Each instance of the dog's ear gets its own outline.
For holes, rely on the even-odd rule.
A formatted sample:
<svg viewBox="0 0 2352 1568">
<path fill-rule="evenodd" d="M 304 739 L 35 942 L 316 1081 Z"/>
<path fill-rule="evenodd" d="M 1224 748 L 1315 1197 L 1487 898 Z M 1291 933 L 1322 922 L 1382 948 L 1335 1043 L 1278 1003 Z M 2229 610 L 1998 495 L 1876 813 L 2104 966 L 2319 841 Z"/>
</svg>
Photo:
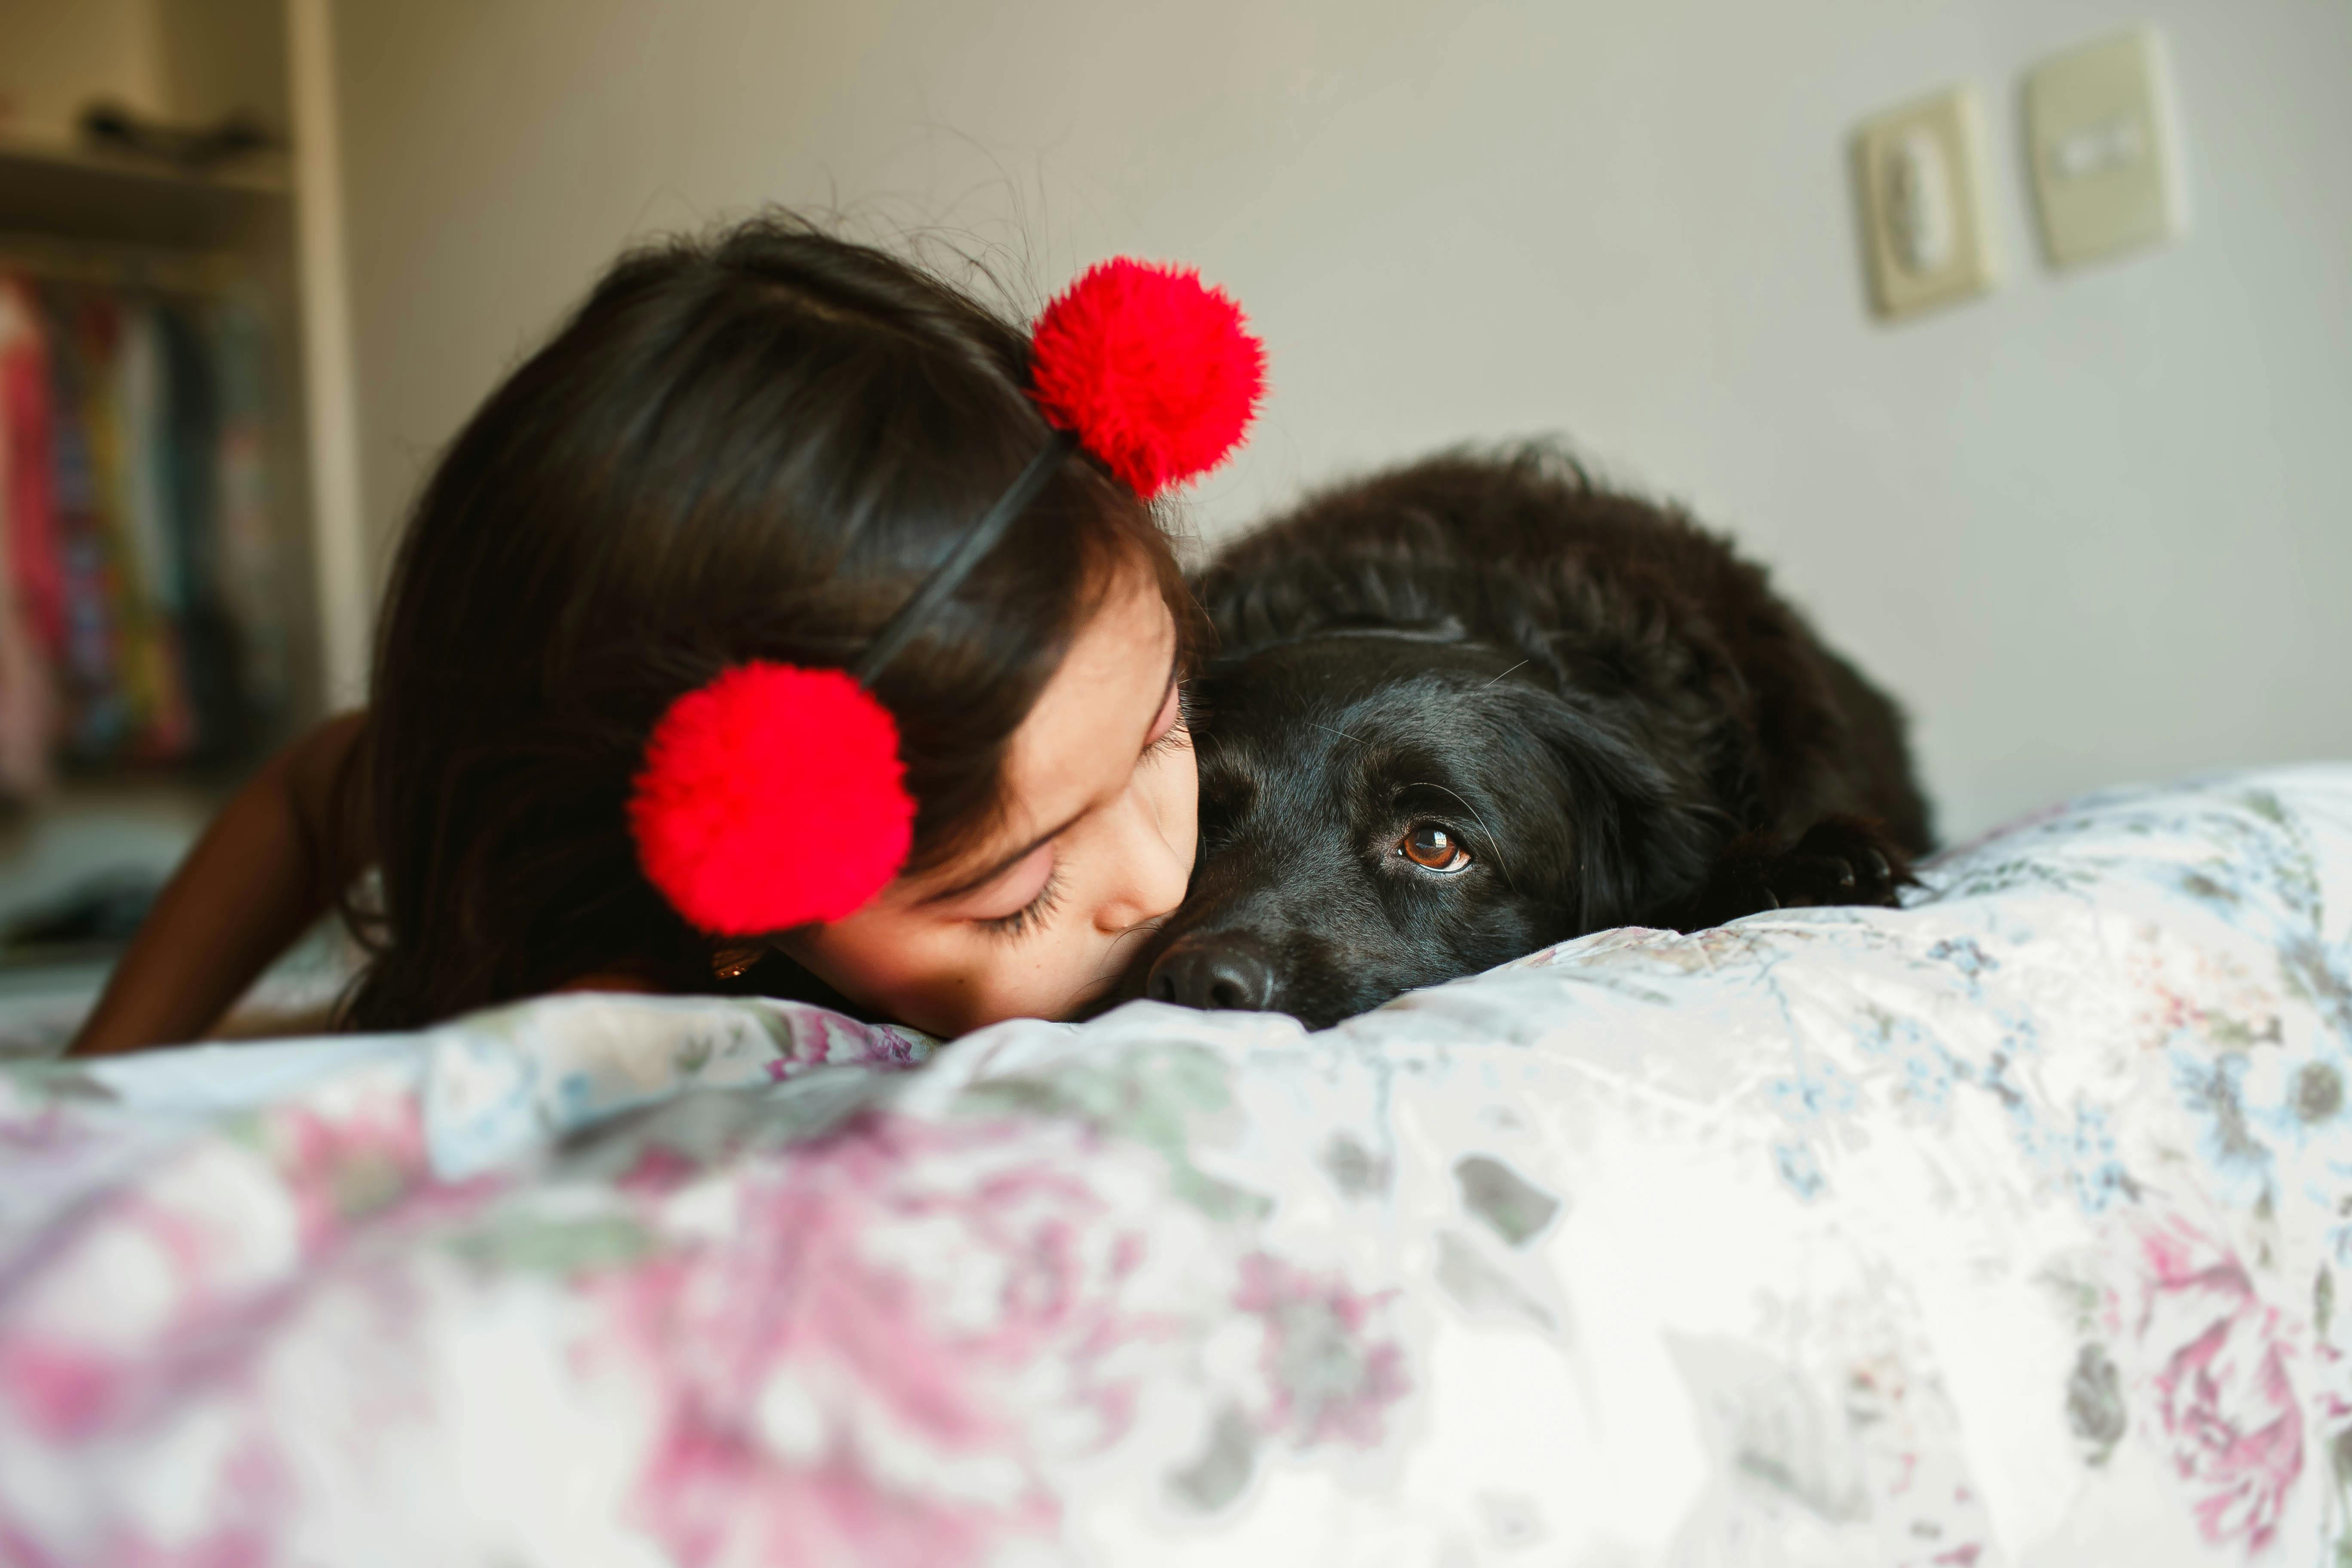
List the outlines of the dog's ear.
<svg viewBox="0 0 2352 1568">
<path fill-rule="evenodd" d="M 1558 808 L 1565 816 L 1573 920 L 1580 931 L 1618 926 L 1675 903 L 1703 879 L 1720 837 L 1719 814 L 1693 782 L 1680 779 L 1605 719 L 1552 692 L 1521 687 L 1519 698 L 1528 736 L 1542 747 L 1552 773 L 1564 785 Z"/>
</svg>

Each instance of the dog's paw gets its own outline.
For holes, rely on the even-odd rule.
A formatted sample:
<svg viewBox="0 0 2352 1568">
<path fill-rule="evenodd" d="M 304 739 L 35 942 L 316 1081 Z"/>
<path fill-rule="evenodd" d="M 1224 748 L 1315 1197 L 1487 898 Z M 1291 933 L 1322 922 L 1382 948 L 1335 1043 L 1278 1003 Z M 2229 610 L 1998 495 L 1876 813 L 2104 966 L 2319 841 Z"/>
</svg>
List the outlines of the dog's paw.
<svg viewBox="0 0 2352 1568">
<path fill-rule="evenodd" d="M 1767 864 L 1765 880 L 1780 907 L 1864 906 L 1898 908 L 1900 889 L 1915 880 L 1904 853 L 1875 825 L 1855 817 L 1832 816 L 1813 825 L 1786 854 Z"/>
<path fill-rule="evenodd" d="M 1742 916 L 1783 908 L 1845 906 L 1898 907 L 1900 889 L 1915 881 L 1905 852 L 1877 826 L 1863 818 L 1832 816 L 1815 824 L 1790 847 L 1775 847 L 1758 836 L 1736 842 L 1719 858 L 1706 882 L 1674 923 L 1685 931 L 1706 929 Z"/>
</svg>

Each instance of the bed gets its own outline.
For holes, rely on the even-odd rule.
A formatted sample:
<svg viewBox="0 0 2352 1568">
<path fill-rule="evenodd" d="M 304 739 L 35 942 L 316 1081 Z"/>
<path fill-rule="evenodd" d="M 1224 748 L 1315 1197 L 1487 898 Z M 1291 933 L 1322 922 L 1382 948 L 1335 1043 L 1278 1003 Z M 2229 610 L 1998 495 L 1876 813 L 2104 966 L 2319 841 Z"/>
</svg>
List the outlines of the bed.
<svg viewBox="0 0 2352 1568">
<path fill-rule="evenodd" d="M 1906 910 L 1779 911 L 1699 934 L 1604 931 L 1311 1035 L 1286 1018 L 1132 1005 L 1084 1026 L 1010 1023 L 946 1046 L 786 1003 L 559 997 L 415 1034 L 184 1049 L 102 1065 L 19 1064 L 0 1074 L 0 1560 L 24 1564 L 2137 1564 L 2352 1562 L 2352 765 L 2243 774 L 2080 801 L 1941 857 Z"/>
</svg>

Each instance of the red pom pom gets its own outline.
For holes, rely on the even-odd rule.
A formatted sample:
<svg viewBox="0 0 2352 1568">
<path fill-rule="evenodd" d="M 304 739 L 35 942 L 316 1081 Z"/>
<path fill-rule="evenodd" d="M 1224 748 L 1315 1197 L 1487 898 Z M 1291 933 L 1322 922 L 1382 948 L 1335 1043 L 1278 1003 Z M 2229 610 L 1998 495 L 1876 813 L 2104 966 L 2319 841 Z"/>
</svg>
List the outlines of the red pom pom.
<svg viewBox="0 0 2352 1568">
<path fill-rule="evenodd" d="M 689 923 L 713 935 L 749 936 L 845 917 L 863 906 L 898 873 L 911 843 L 915 806 L 903 786 L 896 726 L 891 715 L 845 672 L 757 661 L 732 668 L 676 701 L 654 728 L 628 808 L 642 868 L 649 879 Z"/>
<path fill-rule="evenodd" d="M 1264 392 L 1264 350 L 1230 297 L 1202 283 L 1196 271 L 1118 258 L 1096 265 L 1045 308 L 1033 332 L 1034 394 L 1054 425 L 1070 430 L 1118 476 L 1145 498 L 1214 467 L 1240 442 Z"/>
</svg>

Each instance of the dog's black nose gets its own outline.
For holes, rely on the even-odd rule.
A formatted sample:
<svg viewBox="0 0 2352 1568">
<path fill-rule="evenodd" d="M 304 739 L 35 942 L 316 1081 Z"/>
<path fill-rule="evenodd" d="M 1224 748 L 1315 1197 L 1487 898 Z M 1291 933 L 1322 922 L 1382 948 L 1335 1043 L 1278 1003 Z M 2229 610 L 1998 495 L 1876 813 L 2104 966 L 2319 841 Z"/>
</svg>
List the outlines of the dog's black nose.
<svg viewBox="0 0 2352 1568">
<path fill-rule="evenodd" d="M 1202 1009 L 1265 1010 L 1272 1005 L 1276 984 L 1273 966 L 1252 941 L 1235 934 L 1182 937 L 1155 962 L 1149 975 L 1148 994 L 1153 999 Z"/>
</svg>

